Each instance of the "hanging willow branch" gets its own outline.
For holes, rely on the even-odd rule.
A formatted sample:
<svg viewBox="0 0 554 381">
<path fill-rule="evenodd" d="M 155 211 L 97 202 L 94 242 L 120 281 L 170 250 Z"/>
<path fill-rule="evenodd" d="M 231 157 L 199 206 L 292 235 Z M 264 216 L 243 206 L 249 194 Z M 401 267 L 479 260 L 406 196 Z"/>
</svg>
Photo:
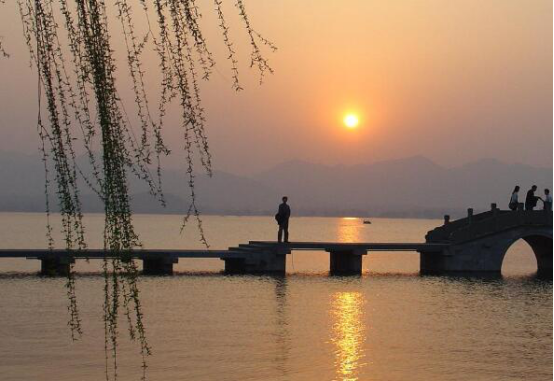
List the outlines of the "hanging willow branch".
<svg viewBox="0 0 554 381">
<path fill-rule="evenodd" d="M 3 36 L 0 36 L 0 57 L 9 58 L 9 54 L 5 51 L 3 44 Z M 0 0 L 0 5 L 4 4 L 5 2 L 5 0 Z"/>
<path fill-rule="evenodd" d="M 277 47 L 268 40 L 264 38 L 252 28 L 245 8 L 243 0 L 237 0 L 236 5 L 243 20 L 250 39 L 250 43 L 252 48 L 250 67 L 257 67 L 260 73 L 260 84 L 262 83 L 266 72 L 273 73 L 273 70 L 266 59 L 262 54 L 259 46 L 259 42 L 269 47 L 271 50 L 276 51 Z"/>
<path fill-rule="evenodd" d="M 1 56 L 5 58 L 9 58 L 9 55 L 5 50 L 3 46 L 3 38 L 4 37 L 0 36 L 0 56 Z"/>
<path fill-rule="evenodd" d="M 66 248 L 71 254 L 86 247 L 80 191 L 82 186 L 87 186 L 95 192 L 103 203 L 105 214 L 104 241 L 104 308 L 106 363 L 106 379 L 117 378 L 117 353 L 121 307 L 132 339 L 138 341 L 145 369 L 147 357 L 151 352 L 146 338 L 137 280 L 138 268 L 130 253 L 141 246 L 133 225 L 129 191 L 129 176 L 136 176 L 147 184 L 152 195 L 165 205 L 162 189 L 161 158 L 171 153 L 163 140 L 164 121 L 170 102 L 179 103 L 185 158 L 185 169 L 191 201 L 183 225 L 192 215 L 197 221 L 201 239 L 207 246 L 196 202 L 195 175 L 197 162 L 211 175 L 211 157 L 205 128 L 206 118 L 202 105 L 199 81 L 209 79 L 215 61 L 200 25 L 201 11 L 194 0 L 17 0 L 22 21 L 24 37 L 38 75 L 38 91 L 39 105 L 37 125 L 45 169 L 45 190 L 47 217 L 50 213 L 52 189 L 57 196 Z M 236 0 L 234 4 L 246 30 L 252 50 L 249 64 L 259 70 L 261 82 L 267 72 L 273 72 L 259 47 L 265 45 L 274 51 L 276 47 L 252 28 L 242 0 Z M 123 90 L 116 80 L 116 53 L 112 43 L 116 37 L 123 37 L 127 70 L 131 83 L 136 120 L 131 120 L 120 96 Z M 233 89 L 239 90 L 238 62 L 223 8 L 223 0 L 212 0 L 231 67 Z M 157 54 L 160 78 L 160 96 L 157 107 L 153 109 L 148 96 L 145 70 L 142 56 L 149 47 Z M 67 281 L 69 324 L 73 337 L 78 338 L 81 333 L 81 323 L 78 312 L 73 266 Z M 90 169 L 85 170 L 78 165 L 76 152 L 85 152 Z M 137 30 L 136 13 L 145 19 L 149 29 L 142 33 Z M 52 228 L 48 221 L 47 230 L 49 246 L 53 249 Z M 5 54 L 0 38 L 0 54 Z"/>
</svg>

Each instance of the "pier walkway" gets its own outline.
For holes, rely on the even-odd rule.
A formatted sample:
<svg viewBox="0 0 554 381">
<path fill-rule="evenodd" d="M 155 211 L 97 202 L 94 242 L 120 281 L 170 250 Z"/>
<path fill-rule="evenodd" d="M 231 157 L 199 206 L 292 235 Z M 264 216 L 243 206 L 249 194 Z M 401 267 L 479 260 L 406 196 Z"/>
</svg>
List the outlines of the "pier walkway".
<svg viewBox="0 0 554 381">
<path fill-rule="evenodd" d="M 470 208 L 466 217 L 451 222 L 449 216 L 445 216 L 444 224 L 428 232 L 423 243 L 380 243 L 302 242 L 279 243 L 272 241 L 253 241 L 223 250 L 175 250 L 153 249 L 136 250 L 128 253 L 123 260 L 142 260 L 144 274 L 173 274 L 173 264 L 184 258 L 213 258 L 225 261 L 225 273 L 254 274 L 262 273 L 273 274 L 286 274 L 286 256 L 294 251 L 319 251 L 330 254 L 330 274 L 362 274 L 362 259 L 366 254 L 377 251 L 393 252 L 400 251 L 410 251 L 420 254 L 420 273 L 437 274 L 467 272 L 500 272 L 504 256 L 511 245 L 519 239 L 525 240 L 531 247 L 537 259 L 538 272 L 551 276 L 553 267 L 553 234 L 552 211 L 501 211 L 492 203 L 490 211 L 474 215 Z M 41 274 L 46 275 L 62 275 L 68 273 L 71 263 L 78 259 L 101 259 L 113 257 L 111 253 L 103 250 L 93 249 L 69 252 L 64 250 L 39 250 L 33 249 L 17 250 L 6 249 L 0 251 L 0 258 L 19 258 L 36 259 L 41 261 Z"/>
<path fill-rule="evenodd" d="M 427 243 L 350 243 L 328 242 L 301 242 L 279 243 L 268 241 L 252 241 L 241 245 L 224 250 L 172 250 L 154 249 L 136 250 L 129 253 L 128 259 L 134 259 L 143 261 L 143 273 L 148 274 L 172 274 L 174 264 L 185 258 L 211 258 L 225 261 L 225 272 L 230 273 L 281 273 L 286 271 L 286 255 L 298 250 L 319 251 L 331 253 L 331 265 L 330 269 L 332 273 L 356 273 L 361 272 L 361 256 L 370 251 L 417 251 L 438 252 L 445 248 L 445 244 Z M 29 249 L 2 249 L 0 253 L 0 258 L 15 258 L 36 259 L 41 261 L 41 273 L 45 275 L 59 275 L 66 274 L 69 269 L 69 265 L 79 259 L 95 260 L 114 257 L 112 253 L 99 249 L 91 249 L 69 252 L 65 250 Z"/>
</svg>

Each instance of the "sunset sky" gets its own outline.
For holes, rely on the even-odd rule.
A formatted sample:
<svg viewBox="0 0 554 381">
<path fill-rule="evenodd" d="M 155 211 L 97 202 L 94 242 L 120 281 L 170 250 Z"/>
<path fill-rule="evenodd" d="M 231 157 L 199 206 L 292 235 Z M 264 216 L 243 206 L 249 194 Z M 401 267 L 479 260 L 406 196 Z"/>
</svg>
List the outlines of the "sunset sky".
<svg viewBox="0 0 554 381">
<path fill-rule="evenodd" d="M 387 1 L 351 0 L 244 0 L 254 28 L 278 46 L 278 52 L 264 51 L 276 73 L 259 86 L 257 73 L 248 67 L 249 54 L 246 34 L 233 7 L 227 6 L 231 35 L 237 46 L 241 79 L 245 90 L 237 95 L 231 88 L 231 72 L 216 24 L 212 1 L 202 0 L 203 21 L 218 64 L 211 81 L 203 84 L 203 95 L 208 117 L 208 130 L 215 168 L 241 174 L 251 174 L 287 160 L 298 159 L 327 164 L 355 164 L 422 155 L 446 166 L 453 166 L 487 157 L 539 166 L 552 166 L 552 0 L 409 0 Z M 0 150 L 35 152 L 39 142 L 36 132 L 36 73 L 27 66 L 28 58 L 14 1 L 0 6 L 0 32 L 11 58 L 0 60 Z M 178 114 L 169 114 L 166 136 L 172 142 L 179 140 Z M 344 120 L 348 113 L 358 117 L 357 128 L 346 128 Z M 156 61 L 150 60 L 146 70 L 156 72 Z"/>
</svg>

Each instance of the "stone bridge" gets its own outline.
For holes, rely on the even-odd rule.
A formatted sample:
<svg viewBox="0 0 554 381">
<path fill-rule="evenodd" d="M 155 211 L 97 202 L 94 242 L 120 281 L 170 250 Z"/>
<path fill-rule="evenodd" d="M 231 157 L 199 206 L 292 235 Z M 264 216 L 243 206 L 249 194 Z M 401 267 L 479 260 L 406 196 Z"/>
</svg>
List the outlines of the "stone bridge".
<svg viewBox="0 0 554 381">
<path fill-rule="evenodd" d="M 426 243 L 447 244 L 441 252 L 420 250 L 421 273 L 428 274 L 439 274 L 459 272 L 483 272 L 500 273 L 505 255 L 512 244 L 521 239 L 525 240 L 531 247 L 536 257 L 539 275 L 552 276 L 553 266 L 553 216 L 552 211 L 539 210 L 535 211 L 504 211 L 496 208 L 496 204 L 492 204 L 490 211 L 474 215 L 472 209 L 468 209 L 467 217 L 454 221 L 450 221 L 449 217 L 445 216 L 444 225 L 428 232 L 426 236 Z"/>
</svg>

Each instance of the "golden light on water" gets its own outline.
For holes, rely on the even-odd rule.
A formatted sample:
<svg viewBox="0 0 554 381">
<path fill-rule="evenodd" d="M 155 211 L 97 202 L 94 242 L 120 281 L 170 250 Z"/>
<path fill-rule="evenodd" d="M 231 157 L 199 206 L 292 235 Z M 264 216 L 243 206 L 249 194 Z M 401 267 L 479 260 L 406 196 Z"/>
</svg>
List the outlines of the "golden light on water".
<svg viewBox="0 0 554 381">
<path fill-rule="evenodd" d="M 344 217 L 338 221 L 337 231 L 337 235 L 339 242 L 349 243 L 360 242 L 360 230 L 362 222 L 359 218 L 353 217 Z"/>
<path fill-rule="evenodd" d="M 347 381 L 355 381 L 359 380 L 359 372 L 361 367 L 365 365 L 363 362 L 364 354 L 363 344 L 365 339 L 365 328 L 362 320 L 364 299 L 362 294 L 358 292 L 340 292 L 333 295 L 332 308 L 332 312 L 334 320 L 333 329 L 333 337 L 332 341 L 336 347 L 335 354 L 335 362 L 337 377 L 338 380 Z"/>
</svg>

